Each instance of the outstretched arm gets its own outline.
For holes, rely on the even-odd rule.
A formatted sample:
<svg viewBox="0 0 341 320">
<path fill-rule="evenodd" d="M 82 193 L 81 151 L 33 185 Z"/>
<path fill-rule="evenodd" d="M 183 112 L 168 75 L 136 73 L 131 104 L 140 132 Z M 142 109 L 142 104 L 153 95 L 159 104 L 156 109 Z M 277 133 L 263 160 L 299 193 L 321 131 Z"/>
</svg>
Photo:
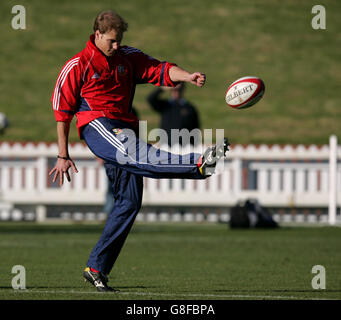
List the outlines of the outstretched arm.
<svg viewBox="0 0 341 320">
<path fill-rule="evenodd" d="M 169 75 L 170 79 L 174 82 L 189 82 L 199 87 L 200 87 L 204 86 L 206 79 L 206 75 L 200 72 L 189 73 L 189 72 L 177 66 L 172 66 L 169 71 Z"/>
<path fill-rule="evenodd" d="M 59 152 L 57 161 L 55 167 L 50 171 L 49 176 L 51 176 L 54 172 L 53 182 L 55 182 L 59 175 L 59 185 L 61 186 L 64 181 L 64 173 L 70 183 L 71 179 L 68 171 L 70 167 L 76 174 L 78 171 L 73 161 L 69 156 L 68 149 L 68 141 L 70 126 L 70 122 L 57 122 L 58 147 Z"/>
</svg>

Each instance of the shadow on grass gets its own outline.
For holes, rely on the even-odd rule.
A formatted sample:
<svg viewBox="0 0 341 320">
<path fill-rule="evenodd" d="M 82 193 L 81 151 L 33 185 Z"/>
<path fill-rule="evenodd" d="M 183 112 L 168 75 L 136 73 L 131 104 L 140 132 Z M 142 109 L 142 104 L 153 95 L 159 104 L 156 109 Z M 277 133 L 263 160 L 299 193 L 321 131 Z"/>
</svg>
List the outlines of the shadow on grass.
<svg viewBox="0 0 341 320">
<path fill-rule="evenodd" d="M 69 290 L 78 290 L 91 289 L 95 289 L 94 287 L 89 284 L 85 284 L 84 286 L 36 286 L 32 286 L 26 287 L 26 290 L 33 290 L 31 291 L 38 290 L 42 290 L 51 291 L 60 289 Z M 113 286 L 122 289 L 143 289 L 160 288 L 157 286 L 147 286 L 149 287 L 143 286 L 138 286 Z M 21 289 L 14 289 L 10 286 L 0 286 L 0 290 L 4 290 L 2 289 L 8 290 L 21 291 Z"/>
</svg>

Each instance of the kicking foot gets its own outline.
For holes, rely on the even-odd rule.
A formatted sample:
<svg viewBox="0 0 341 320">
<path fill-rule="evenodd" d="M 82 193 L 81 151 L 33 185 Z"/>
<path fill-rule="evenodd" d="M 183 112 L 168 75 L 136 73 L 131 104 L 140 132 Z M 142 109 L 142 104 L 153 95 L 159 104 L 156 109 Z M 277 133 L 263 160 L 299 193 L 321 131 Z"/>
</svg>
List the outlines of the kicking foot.
<svg viewBox="0 0 341 320">
<path fill-rule="evenodd" d="M 107 276 L 100 272 L 97 272 L 91 271 L 89 267 L 86 267 L 83 273 L 83 276 L 87 282 L 91 283 L 92 285 L 96 287 L 97 291 L 102 292 L 119 292 L 119 290 L 107 286 L 108 279 Z"/>
<path fill-rule="evenodd" d="M 204 153 L 199 159 L 197 165 L 201 174 L 206 177 L 213 175 L 215 171 L 215 168 L 218 162 L 221 158 L 225 158 L 225 153 L 230 149 L 228 148 L 230 144 L 227 138 L 224 138 L 223 140 L 212 147 L 208 147 Z"/>
</svg>

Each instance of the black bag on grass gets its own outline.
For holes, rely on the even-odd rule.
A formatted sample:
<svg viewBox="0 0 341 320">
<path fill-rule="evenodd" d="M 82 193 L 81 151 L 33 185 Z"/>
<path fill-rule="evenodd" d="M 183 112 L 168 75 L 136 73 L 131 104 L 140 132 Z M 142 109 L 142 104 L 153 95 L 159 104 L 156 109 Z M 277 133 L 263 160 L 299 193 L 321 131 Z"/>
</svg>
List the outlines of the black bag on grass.
<svg viewBox="0 0 341 320">
<path fill-rule="evenodd" d="M 230 219 L 229 224 L 231 228 L 278 228 L 279 226 L 276 221 L 274 221 L 271 214 L 267 208 L 261 206 L 257 200 L 253 199 L 247 199 L 244 204 L 240 202 L 235 206 L 231 208 Z"/>
<path fill-rule="evenodd" d="M 232 208 L 231 207 L 229 224 L 231 228 L 250 228 L 250 222 L 247 211 L 243 204 L 239 203 L 238 203 L 233 207 Z"/>
</svg>

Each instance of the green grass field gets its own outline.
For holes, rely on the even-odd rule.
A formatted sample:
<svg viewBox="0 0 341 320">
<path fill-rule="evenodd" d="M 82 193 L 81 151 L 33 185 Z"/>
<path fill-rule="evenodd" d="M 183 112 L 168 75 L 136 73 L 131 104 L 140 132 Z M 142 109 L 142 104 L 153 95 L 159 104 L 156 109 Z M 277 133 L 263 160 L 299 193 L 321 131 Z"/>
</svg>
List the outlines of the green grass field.
<svg viewBox="0 0 341 320">
<path fill-rule="evenodd" d="M 164 224 L 160 223 L 152 224 L 136 223 L 110 276 L 110 284 L 121 290 L 121 293 L 98 293 L 91 285 L 84 283 L 81 275 L 90 250 L 100 235 L 103 225 L 80 224 L 66 225 L 42 225 L 27 223 L 1 223 L 0 228 L 0 300 L 15 299 L 61 299 L 65 300 L 98 299 L 166 300 L 170 299 L 191 300 L 240 300 L 249 299 L 256 300 L 271 299 L 276 300 L 291 299 L 341 299 L 341 276 L 340 272 L 341 254 L 341 228 L 333 227 L 283 227 L 277 230 L 232 230 L 223 224 L 198 224 L 184 223 Z M 14 265 L 23 265 L 26 270 L 26 290 L 13 290 L 11 286 L 12 276 L 11 270 Z M 323 265 L 326 270 L 326 290 L 313 290 L 311 284 L 313 278 L 312 269 L 313 265 Z"/>
<path fill-rule="evenodd" d="M 11 125 L 6 134 L 0 137 L 1 141 L 56 141 L 55 123 L 50 100 L 56 78 L 65 61 L 83 49 L 90 33 L 95 15 L 103 9 L 113 8 L 123 15 L 129 23 L 129 29 L 122 43 L 134 46 L 159 59 L 172 61 L 192 71 L 200 70 L 207 74 L 207 83 L 204 89 L 188 88 L 187 97 L 199 108 L 202 128 L 225 129 L 232 143 L 283 143 L 326 144 L 331 133 L 341 136 L 340 82 L 341 54 L 339 49 L 341 45 L 341 2 L 337 0 L 326 0 L 322 2 L 326 9 L 326 30 L 313 30 L 311 26 L 313 1 L 309 0 L 296 1 L 260 0 L 200 0 L 192 1 L 170 0 L 157 5 L 153 1 L 145 0 L 109 1 L 23 0 L 19 3 L 26 7 L 26 30 L 12 30 L 11 25 L 11 7 L 18 3 L 10 0 L 0 2 L 0 20 L 2 47 L 0 53 L 0 111 L 7 114 Z M 238 78 L 247 75 L 256 75 L 262 78 L 266 85 L 266 92 L 263 99 L 254 108 L 243 110 L 233 110 L 225 105 L 224 96 L 228 85 Z M 137 89 L 135 103 L 141 118 L 148 121 L 148 130 L 158 127 L 159 118 L 146 103 L 146 96 L 153 88 L 149 85 L 142 85 Z M 73 127 L 71 141 L 79 140 Z"/>
</svg>

